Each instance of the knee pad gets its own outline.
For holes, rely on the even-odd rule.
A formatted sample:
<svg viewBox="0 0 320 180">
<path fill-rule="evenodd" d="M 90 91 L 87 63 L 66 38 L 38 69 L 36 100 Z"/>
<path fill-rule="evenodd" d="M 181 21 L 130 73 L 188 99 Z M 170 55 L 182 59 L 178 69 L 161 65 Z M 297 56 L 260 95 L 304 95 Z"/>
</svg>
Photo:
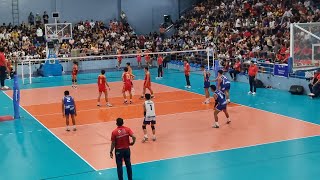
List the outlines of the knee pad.
<svg viewBox="0 0 320 180">
<path fill-rule="evenodd" d="M 142 129 L 145 130 L 146 129 L 146 125 L 142 125 Z"/>
<path fill-rule="evenodd" d="M 73 82 L 75 82 L 73 78 L 72 81 Z"/>
<path fill-rule="evenodd" d="M 151 129 L 154 130 L 155 130 L 155 126 L 153 125 L 151 125 Z"/>
<path fill-rule="evenodd" d="M 77 82 L 77 79 L 75 79 L 74 82 Z"/>
</svg>

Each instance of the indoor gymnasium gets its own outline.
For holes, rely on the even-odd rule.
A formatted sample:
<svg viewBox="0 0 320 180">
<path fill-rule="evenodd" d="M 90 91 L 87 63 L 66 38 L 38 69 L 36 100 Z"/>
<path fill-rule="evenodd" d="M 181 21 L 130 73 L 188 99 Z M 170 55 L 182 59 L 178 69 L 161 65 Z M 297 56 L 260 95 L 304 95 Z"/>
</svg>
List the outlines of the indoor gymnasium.
<svg viewBox="0 0 320 180">
<path fill-rule="evenodd" d="M 195 180 L 199 179 L 206 180 L 318 180 L 320 175 L 320 115 L 319 111 L 320 79 L 320 2 L 315 0 L 168 0 L 90 0 L 2 0 L 0 8 L 0 77 L 1 81 L 0 102 L 0 180 Z"/>
</svg>

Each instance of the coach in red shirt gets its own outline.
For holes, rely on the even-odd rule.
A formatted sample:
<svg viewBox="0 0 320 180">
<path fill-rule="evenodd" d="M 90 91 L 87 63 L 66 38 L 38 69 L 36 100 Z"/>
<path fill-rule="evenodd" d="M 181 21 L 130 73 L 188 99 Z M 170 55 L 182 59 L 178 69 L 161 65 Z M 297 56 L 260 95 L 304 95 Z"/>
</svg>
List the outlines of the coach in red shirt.
<svg viewBox="0 0 320 180">
<path fill-rule="evenodd" d="M 249 79 L 250 89 L 249 94 L 251 94 L 255 95 L 256 93 L 256 77 L 258 73 L 258 68 L 254 63 L 254 61 L 251 61 L 248 71 Z"/>
<path fill-rule="evenodd" d="M 162 69 L 163 62 L 163 58 L 161 54 L 159 54 L 158 57 L 157 61 L 158 63 L 158 78 L 162 78 L 163 76 L 163 67 Z"/>
<path fill-rule="evenodd" d="M 124 159 L 125 163 L 127 171 L 128 180 L 132 180 L 132 176 L 131 157 L 130 159 L 131 154 L 129 146 L 131 146 L 135 144 L 136 138 L 133 134 L 132 130 L 130 128 L 123 126 L 124 123 L 122 118 L 118 118 L 116 121 L 117 127 L 112 133 L 111 136 L 111 140 L 112 142 L 110 152 L 110 157 L 113 158 L 113 151 L 115 148 L 115 153 L 116 159 L 118 178 L 119 180 L 123 180 L 123 169 L 122 167 Z M 130 144 L 130 138 L 128 137 L 132 137 L 132 141 Z"/>
<path fill-rule="evenodd" d="M 184 87 L 189 88 L 191 88 L 190 80 L 189 75 L 190 77 L 190 66 L 188 62 L 189 61 L 185 59 L 184 62 L 184 71 L 187 85 Z"/>
<path fill-rule="evenodd" d="M 1 87 L 0 87 L 1 89 L 5 89 L 5 81 L 6 77 L 7 63 L 4 53 L 4 48 L 2 47 L 0 47 L 0 77 Z"/>
</svg>

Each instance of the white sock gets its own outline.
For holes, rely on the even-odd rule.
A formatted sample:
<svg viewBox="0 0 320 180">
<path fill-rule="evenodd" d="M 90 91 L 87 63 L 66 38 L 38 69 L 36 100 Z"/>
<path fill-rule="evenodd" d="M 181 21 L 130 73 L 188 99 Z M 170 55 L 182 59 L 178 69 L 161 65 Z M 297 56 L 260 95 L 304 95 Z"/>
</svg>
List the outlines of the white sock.
<svg viewBox="0 0 320 180">
<path fill-rule="evenodd" d="M 67 126 L 66 129 L 69 130 L 69 126 Z"/>
<path fill-rule="evenodd" d="M 75 129 L 76 127 L 77 126 L 73 125 L 72 128 Z"/>
<path fill-rule="evenodd" d="M 145 138 L 148 138 L 148 135 L 144 135 Z"/>
<path fill-rule="evenodd" d="M 216 124 L 214 125 L 219 126 L 219 123 L 217 122 L 214 123 Z"/>
<path fill-rule="evenodd" d="M 156 135 L 153 135 L 153 138 L 156 138 Z"/>
</svg>

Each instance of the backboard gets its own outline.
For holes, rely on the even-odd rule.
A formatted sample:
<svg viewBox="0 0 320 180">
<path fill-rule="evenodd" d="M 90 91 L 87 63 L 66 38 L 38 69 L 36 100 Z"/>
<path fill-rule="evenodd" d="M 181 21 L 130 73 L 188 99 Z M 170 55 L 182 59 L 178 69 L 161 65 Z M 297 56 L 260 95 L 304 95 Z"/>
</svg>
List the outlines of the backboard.
<svg viewBox="0 0 320 180">
<path fill-rule="evenodd" d="M 72 24 L 70 23 L 55 23 L 51 24 L 45 24 L 45 33 L 47 40 L 59 40 L 59 41 L 68 39 L 72 39 Z"/>
</svg>

